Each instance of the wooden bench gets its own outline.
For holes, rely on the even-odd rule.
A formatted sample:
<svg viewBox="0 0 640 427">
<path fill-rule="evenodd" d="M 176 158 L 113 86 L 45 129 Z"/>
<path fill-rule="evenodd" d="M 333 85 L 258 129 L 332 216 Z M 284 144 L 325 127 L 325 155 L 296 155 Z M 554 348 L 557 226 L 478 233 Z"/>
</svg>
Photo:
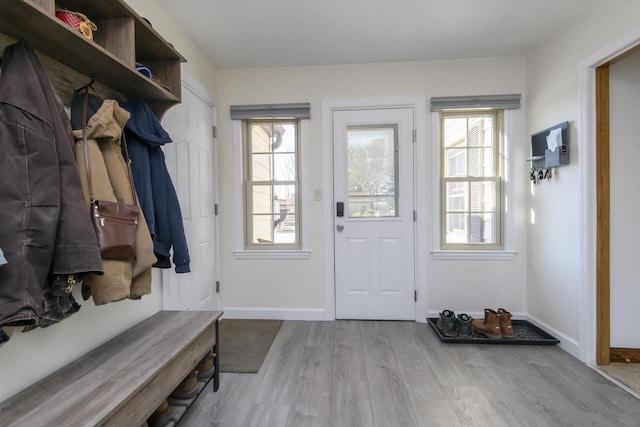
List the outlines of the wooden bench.
<svg viewBox="0 0 640 427">
<path fill-rule="evenodd" d="M 218 351 L 218 322 L 221 312 L 188 311 L 161 311 L 111 340 L 8 399 L 0 404 L 0 424 L 4 426 L 104 426 L 109 425 L 135 427 L 140 426 L 171 393 L 209 351 L 213 349 L 215 372 L 213 378 L 213 387 L 216 392 L 219 386 Z"/>
</svg>

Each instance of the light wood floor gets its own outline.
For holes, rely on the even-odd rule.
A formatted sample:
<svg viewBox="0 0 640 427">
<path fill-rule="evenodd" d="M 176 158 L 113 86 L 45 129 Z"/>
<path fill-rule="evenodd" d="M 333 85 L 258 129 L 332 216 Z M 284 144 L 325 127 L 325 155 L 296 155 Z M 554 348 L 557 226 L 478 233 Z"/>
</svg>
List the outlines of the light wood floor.
<svg viewBox="0 0 640 427">
<path fill-rule="evenodd" d="M 601 365 L 597 367 L 601 369 L 620 381 L 638 393 L 640 393 L 640 363 L 629 363 L 615 362 L 608 365 Z"/>
<path fill-rule="evenodd" d="M 408 426 L 640 426 L 640 401 L 557 347 L 500 345 L 442 344 L 428 325 L 408 322 L 348 321 L 324 322 L 285 321 L 259 373 L 255 374 L 221 374 L 221 388 L 214 394 L 209 385 L 180 422 L 180 427 L 309 426 L 378 426 L 385 427 Z"/>
</svg>

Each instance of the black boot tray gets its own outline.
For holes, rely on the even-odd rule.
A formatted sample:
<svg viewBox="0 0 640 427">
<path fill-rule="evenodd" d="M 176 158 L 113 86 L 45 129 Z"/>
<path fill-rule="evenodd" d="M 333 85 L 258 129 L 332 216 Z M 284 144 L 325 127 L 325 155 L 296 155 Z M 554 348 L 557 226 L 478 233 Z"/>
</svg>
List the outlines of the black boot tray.
<svg viewBox="0 0 640 427">
<path fill-rule="evenodd" d="M 470 337 L 466 336 L 449 337 L 444 335 L 436 323 L 438 318 L 427 318 L 429 324 L 431 325 L 441 341 L 448 343 L 463 343 L 486 344 L 500 344 L 523 345 L 554 345 L 560 342 L 560 341 L 548 333 L 526 320 L 512 320 L 512 325 L 515 336 L 514 338 L 488 338 L 481 335 L 474 331 L 474 335 Z"/>
</svg>

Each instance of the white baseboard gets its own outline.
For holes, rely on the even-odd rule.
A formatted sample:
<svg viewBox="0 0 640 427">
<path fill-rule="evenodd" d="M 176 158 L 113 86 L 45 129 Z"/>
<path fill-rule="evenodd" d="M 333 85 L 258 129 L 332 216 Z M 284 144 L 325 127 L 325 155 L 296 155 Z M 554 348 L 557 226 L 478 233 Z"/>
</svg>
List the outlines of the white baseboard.
<svg viewBox="0 0 640 427">
<path fill-rule="evenodd" d="M 258 319 L 281 320 L 325 321 L 325 309 L 300 309 L 278 308 L 265 308 L 243 307 L 223 307 L 224 314 L 221 318 L 236 319 Z"/>
<path fill-rule="evenodd" d="M 559 346 L 564 350 L 573 356 L 579 359 L 579 346 L 578 342 L 574 339 L 532 316 L 527 316 L 527 320 L 534 325 L 539 327 L 549 333 L 555 337 L 560 340 Z"/>
</svg>

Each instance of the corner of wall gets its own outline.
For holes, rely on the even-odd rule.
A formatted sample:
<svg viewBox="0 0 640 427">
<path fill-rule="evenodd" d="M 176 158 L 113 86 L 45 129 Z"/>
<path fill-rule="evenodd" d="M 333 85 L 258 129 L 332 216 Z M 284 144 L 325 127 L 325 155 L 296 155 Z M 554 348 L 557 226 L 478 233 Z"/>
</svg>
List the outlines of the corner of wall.
<svg viewBox="0 0 640 427">
<path fill-rule="evenodd" d="M 578 342 L 561 331 L 554 328 L 544 322 L 541 321 L 533 316 L 527 315 L 526 318 L 530 323 L 544 330 L 555 337 L 560 340 L 559 346 L 565 351 L 575 357 L 579 359 L 579 344 Z"/>
</svg>

